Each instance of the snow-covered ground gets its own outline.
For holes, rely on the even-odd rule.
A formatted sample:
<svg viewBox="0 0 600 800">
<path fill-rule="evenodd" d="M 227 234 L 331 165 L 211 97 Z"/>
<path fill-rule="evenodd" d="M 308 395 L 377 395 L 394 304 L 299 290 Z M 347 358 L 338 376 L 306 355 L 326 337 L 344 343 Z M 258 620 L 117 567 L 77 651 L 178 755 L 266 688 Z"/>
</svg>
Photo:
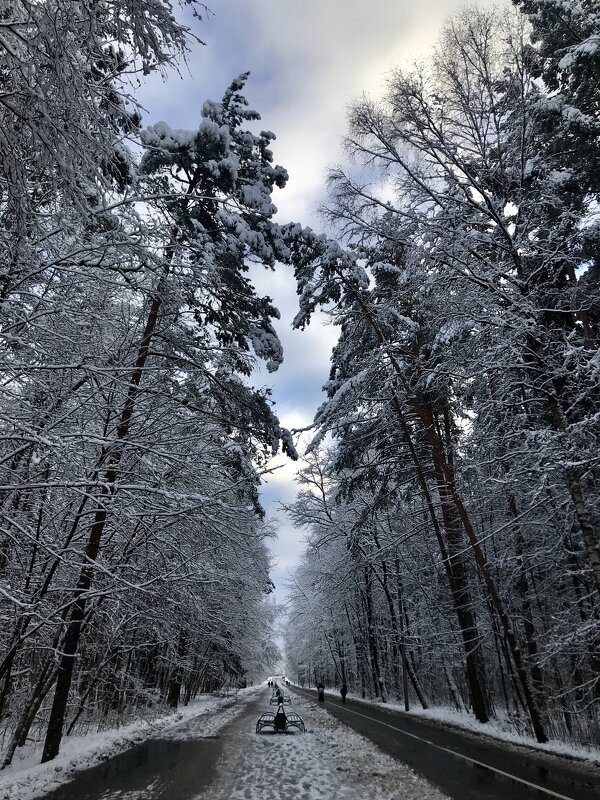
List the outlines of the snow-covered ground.
<svg viewBox="0 0 600 800">
<path fill-rule="evenodd" d="M 294 694 L 292 708 L 303 716 L 307 733 L 295 732 L 287 736 L 268 733 L 254 734 L 254 727 L 243 720 L 233 725 L 225 739 L 218 767 L 218 779 L 200 798 L 204 800 L 286 800 L 360 800 L 441 800 L 447 796 L 408 768 L 382 752 L 373 744 L 334 718 L 312 701 Z"/>
<path fill-rule="evenodd" d="M 307 733 L 294 732 L 288 735 L 255 734 L 256 708 L 263 709 L 261 702 L 249 708 L 261 691 L 267 708 L 269 695 L 262 686 L 238 692 L 235 704 L 231 698 L 204 697 L 176 713 L 89 736 L 67 738 L 59 757 L 48 764 L 39 765 L 39 752 L 31 752 L 0 775 L 0 800 L 32 800 L 70 780 L 76 772 L 100 763 L 133 745 L 152 737 L 169 740 L 200 740 L 220 733 L 221 743 L 216 768 L 216 779 L 203 793 L 193 795 L 198 800 L 264 800 L 265 791 L 270 800 L 331 800 L 385 800 L 444 800 L 445 795 L 411 770 L 383 753 L 374 745 L 335 719 L 313 701 L 297 695 L 293 696 L 293 708 L 303 716 Z M 127 792 L 128 800 L 154 797 L 152 785 L 145 790 Z M 118 791 L 106 795 L 111 797 L 122 796 Z"/>
<path fill-rule="evenodd" d="M 476 720 L 473 716 L 456 711 L 453 707 L 436 707 L 425 710 L 419 707 L 413 706 L 409 712 L 410 716 L 416 716 L 446 725 L 459 728 L 467 732 L 475 733 L 479 736 L 485 736 L 511 744 L 535 749 L 550 756 L 557 756 L 589 762 L 600 769 L 600 749 L 591 745 L 587 746 L 568 743 L 561 740 L 551 740 L 544 744 L 539 743 L 531 736 L 516 733 L 512 727 L 511 721 L 500 718 L 491 720 L 487 723 L 482 723 Z M 404 704 L 391 702 L 383 703 L 379 700 L 364 699 L 357 695 L 349 694 L 348 699 L 368 706 L 373 705 L 384 710 L 395 711 L 405 714 Z M 326 689 L 327 693 L 335 694 L 335 690 Z"/>
<path fill-rule="evenodd" d="M 138 721 L 122 727 L 81 736 L 64 737 L 59 757 L 46 764 L 40 764 L 42 743 L 18 749 L 13 764 L 0 773 L 0 800 L 34 800 L 71 779 L 76 772 L 98 764 L 138 743 L 154 736 L 185 736 L 186 726 L 201 717 L 204 736 L 212 735 L 242 712 L 263 687 L 255 687 L 237 692 L 235 705 L 232 697 L 202 696 L 176 712 L 171 712 L 151 719 Z"/>
<path fill-rule="evenodd" d="M 588 761 L 600 765 L 600 749 L 589 746 L 573 744 L 558 740 L 551 740 L 543 744 L 539 743 L 533 737 L 523 734 L 519 734 L 510 729 L 510 722 L 498 718 L 487 723 L 481 723 L 473 717 L 461 713 L 450 707 L 437 707 L 430 709 L 413 709 L 410 713 L 445 724 L 454 726 L 483 735 L 499 739 L 505 742 L 530 747 L 552 755 L 556 755 Z M 385 704 L 378 703 L 382 707 L 388 707 L 392 710 L 398 710 L 404 713 L 404 704 Z"/>
</svg>

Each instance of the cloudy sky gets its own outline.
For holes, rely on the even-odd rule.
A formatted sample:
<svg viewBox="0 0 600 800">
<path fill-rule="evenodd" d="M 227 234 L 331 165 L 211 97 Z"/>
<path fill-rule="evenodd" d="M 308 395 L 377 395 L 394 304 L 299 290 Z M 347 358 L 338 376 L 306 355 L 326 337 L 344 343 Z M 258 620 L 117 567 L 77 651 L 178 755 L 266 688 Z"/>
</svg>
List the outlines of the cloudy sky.
<svg viewBox="0 0 600 800">
<path fill-rule="evenodd" d="M 251 105 L 262 114 L 262 127 L 277 134 L 273 147 L 276 162 L 286 167 L 290 175 L 288 186 L 275 197 L 281 223 L 294 219 L 321 231 L 323 227 L 315 211 L 324 198 L 324 178 L 328 167 L 342 159 L 340 142 L 344 133 L 347 104 L 364 92 L 377 97 L 383 93 L 387 73 L 397 65 L 406 66 L 427 56 L 445 19 L 465 4 L 463 0 L 296 0 L 206 0 L 212 12 L 202 21 L 190 21 L 194 31 L 206 44 L 194 46 L 180 75 L 171 72 L 165 82 L 155 78 L 140 93 L 148 124 L 165 119 L 172 127 L 195 128 L 204 99 L 219 100 L 232 78 L 248 70 L 252 74 L 245 93 Z M 258 288 L 273 297 L 282 315 L 278 330 L 285 349 L 285 362 L 275 376 L 260 372 L 256 380 L 272 385 L 279 415 L 285 427 L 296 428 L 308 425 L 322 399 L 321 388 L 328 375 L 330 350 L 335 340 L 335 330 L 316 321 L 304 332 L 291 331 L 291 321 L 296 312 L 296 296 L 292 277 L 285 269 L 257 276 Z M 283 513 L 275 511 L 278 501 L 292 501 L 294 465 L 287 463 L 263 488 L 263 503 L 278 520 L 279 538 L 271 547 L 277 563 L 273 570 L 278 602 L 284 600 L 286 576 L 302 548 L 302 533 L 294 530 Z M 503 5 L 507 0 L 478 0 L 478 5 Z"/>
</svg>

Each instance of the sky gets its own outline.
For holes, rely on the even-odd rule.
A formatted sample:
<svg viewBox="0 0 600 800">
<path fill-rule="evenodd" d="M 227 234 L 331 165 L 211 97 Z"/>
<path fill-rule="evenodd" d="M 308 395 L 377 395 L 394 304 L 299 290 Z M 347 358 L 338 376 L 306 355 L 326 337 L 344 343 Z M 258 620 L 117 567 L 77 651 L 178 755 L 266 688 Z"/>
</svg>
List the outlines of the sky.
<svg viewBox="0 0 600 800">
<path fill-rule="evenodd" d="M 146 109 L 145 124 L 163 120 L 173 127 L 195 129 L 205 99 L 219 100 L 234 76 L 251 71 L 245 94 L 251 106 L 262 114 L 261 128 L 273 131 L 278 136 L 272 147 L 276 162 L 288 170 L 290 177 L 285 189 L 274 194 L 280 222 L 296 221 L 320 231 L 325 229 L 316 210 L 326 197 L 325 184 L 327 168 L 343 160 L 341 141 L 346 129 L 347 106 L 364 93 L 377 98 L 384 93 L 386 77 L 397 66 L 406 67 L 426 57 L 435 43 L 444 20 L 465 5 L 464 0 L 280 0 L 206 0 L 211 12 L 201 21 L 189 19 L 194 32 L 205 44 L 192 46 L 187 65 L 162 80 L 154 76 L 137 95 Z M 276 374 L 258 370 L 254 383 L 272 386 L 281 425 L 292 429 L 308 426 L 324 397 L 320 389 L 328 377 L 330 354 L 337 332 L 320 317 L 303 332 L 290 329 L 297 305 L 293 276 L 283 266 L 274 272 L 255 273 L 257 289 L 272 297 L 282 316 L 276 328 L 284 347 L 285 361 Z M 303 532 L 295 530 L 277 504 L 291 502 L 295 494 L 293 479 L 297 466 L 281 456 L 274 463 L 284 465 L 262 486 L 262 501 L 270 517 L 277 517 L 278 539 L 270 544 L 275 563 L 271 574 L 276 586 L 275 601 L 284 603 L 287 574 L 294 567 L 303 548 Z M 479 7 L 504 4 L 505 0 L 478 0 Z"/>
</svg>

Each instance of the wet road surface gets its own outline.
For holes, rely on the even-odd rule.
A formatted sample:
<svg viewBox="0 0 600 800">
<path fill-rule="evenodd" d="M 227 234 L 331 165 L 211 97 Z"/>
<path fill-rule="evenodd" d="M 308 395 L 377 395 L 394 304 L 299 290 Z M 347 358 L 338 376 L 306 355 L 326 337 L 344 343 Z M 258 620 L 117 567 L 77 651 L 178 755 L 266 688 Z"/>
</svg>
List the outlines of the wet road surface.
<svg viewBox="0 0 600 800">
<path fill-rule="evenodd" d="M 421 719 L 363 704 L 350 701 L 344 706 L 336 696 L 326 693 L 325 706 L 330 713 L 379 746 L 382 750 L 406 764 L 438 786 L 455 800 L 550 800 L 555 797 L 564 800 L 600 800 L 600 769 L 571 766 L 565 758 L 564 764 L 556 764 L 530 750 L 508 750 L 485 739 L 477 739 L 475 735 L 463 734 Z M 314 698 L 317 692 L 290 687 L 293 691 Z"/>
<path fill-rule="evenodd" d="M 203 793 L 214 781 L 223 745 L 221 734 L 225 734 L 225 729 L 213 736 L 202 736 L 202 718 L 197 718 L 169 730 L 168 737 L 150 739 L 114 757 L 102 764 L 77 773 L 73 780 L 44 796 L 44 800 L 189 800 Z M 265 694 L 261 693 L 258 698 L 249 703 L 237 719 L 244 725 L 254 727 L 256 718 L 263 709 Z"/>
</svg>

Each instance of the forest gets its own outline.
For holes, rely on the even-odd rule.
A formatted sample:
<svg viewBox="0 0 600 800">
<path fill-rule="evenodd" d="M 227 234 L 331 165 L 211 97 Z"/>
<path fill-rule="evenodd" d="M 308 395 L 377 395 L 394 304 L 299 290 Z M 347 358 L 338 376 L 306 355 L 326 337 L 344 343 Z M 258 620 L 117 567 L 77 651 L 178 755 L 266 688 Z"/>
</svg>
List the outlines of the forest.
<svg viewBox="0 0 600 800">
<path fill-rule="evenodd" d="M 298 288 L 297 328 L 304 328 L 321 309 L 340 329 L 328 382 L 298 474 L 299 492 L 287 511 L 307 541 L 306 553 L 291 577 L 284 645 L 291 675 L 303 681 L 347 682 L 353 692 L 427 706 L 451 705 L 485 722 L 501 715 L 542 742 L 552 738 L 600 744 L 600 504 L 599 495 L 600 13 L 594 0 L 516 0 L 510 13 L 468 8 L 446 24 L 434 54 L 416 69 L 392 73 L 383 99 L 359 98 L 350 109 L 342 165 L 330 170 L 322 233 L 276 217 L 272 191 L 284 188 L 289 174 L 273 160 L 273 139 L 244 97 L 248 74 L 235 77 L 219 101 L 206 99 L 195 131 L 144 121 L 134 92 L 138 81 L 181 64 L 194 37 L 186 21 L 208 11 L 194 0 L 16 0 L 0 4 L 0 743 L 2 768 L 32 738 L 43 743 L 42 761 L 54 759 L 65 735 L 123 721 L 268 672 L 278 661 L 268 541 L 277 533 L 260 505 L 260 481 L 276 451 L 298 460 L 293 433 L 280 426 L 269 387 L 254 387 L 257 363 L 274 373 L 285 357 L 274 326 L 280 312 L 251 282 L 254 268 L 285 269 Z"/>
<path fill-rule="evenodd" d="M 269 133 L 248 130 L 259 115 L 248 108 L 242 93 L 246 75 L 235 79 L 220 102 L 206 102 L 197 131 L 172 130 L 165 122 L 144 128 L 129 89 L 133 76 L 161 68 L 184 53 L 190 35 L 166 2 L 23 2 L 5 8 L 1 23 L 2 146 L 2 312 L 0 594 L 0 715 L 4 718 L 2 763 L 6 766 L 29 736 L 44 737 L 43 761 L 57 755 L 62 735 L 103 718 L 107 725 L 165 702 L 173 707 L 197 693 L 240 683 L 268 666 L 278 654 L 271 635 L 272 611 L 263 601 L 272 589 L 266 540 L 272 535 L 258 500 L 259 475 L 270 453 L 282 447 L 295 459 L 291 436 L 280 427 L 267 392 L 253 389 L 248 379 L 255 358 L 276 369 L 283 355 L 271 322 L 277 313 L 269 299 L 258 295 L 247 275 L 251 262 L 269 267 L 287 257 L 270 198 L 274 185 L 285 185 L 286 171 L 272 164 Z"/>
<path fill-rule="evenodd" d="M 318 307 L 325 307 L 339 330 L 324 402 L 315 416 L 313 436 L 299 478 L 299 495 L 287 510 L 307 535 L 307 551 L 291 582 L 287 648 L 292 676 L 305 685 L 346 683 L 355 694 L 424 707 L 445 706 L 472 713 L 481 723 L 502 717 L 520 734 L 598 744 L 600 692 L 600 399 L 598 350 L 600 239 L 600 10 L 597 3 L 524 0 L 508 16 L 470 9 L 446 23 L 433 57 L 413 70 L 395 70 L 381 102 L 362 97 L 351 106 L 345 143 L 347 163 L 330 171 L 324 216 L 337 233 L 337 244 L 302 245 L 296 272 L 301 302 L 296 324 L 304 327 Z"/>
</svg>

